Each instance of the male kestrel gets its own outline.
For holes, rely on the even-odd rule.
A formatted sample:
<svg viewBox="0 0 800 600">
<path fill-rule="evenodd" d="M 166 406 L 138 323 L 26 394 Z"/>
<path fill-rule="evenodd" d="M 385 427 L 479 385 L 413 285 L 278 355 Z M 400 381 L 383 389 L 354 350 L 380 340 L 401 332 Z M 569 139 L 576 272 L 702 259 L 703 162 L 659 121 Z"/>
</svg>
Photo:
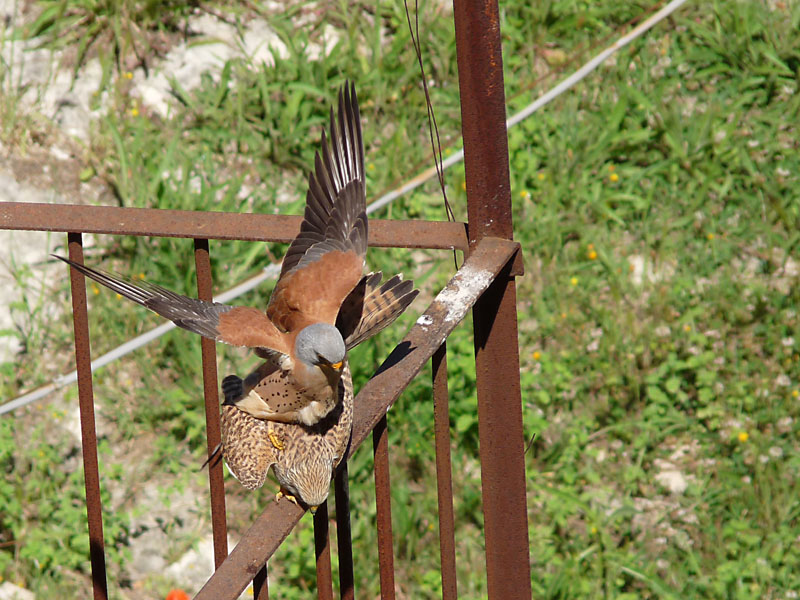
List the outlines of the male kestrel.
<svg viewBox="0 0 800 600">
<path fill-rule="evenodd" d="M 331 412 L 339 401 L 338 389 L 346 357 L 346 339 L 356 331 L 370 328 L 370 314 L 363 314 L 365 293 L 374 279 L 373 275 L 362 276 L 367 244 L 367 224 L 363 142 L 355 88 L 352 84 L 339 91 L 337 119 L 330 113 L 330 146 L 323 131 L 321 156 L 317 152 L 314 172 L 310 173 L 305 212 L 300 232 L 291 244 L 284 258 L 280 275 L 265 313 L 253 307 L 233 306 L 186 297 L 151 283 L 129 281 L 59 257 L 95 281 L 173 321 L 178 326 L 220 342 L 252 348 L 268 362 L 264 368 L 269 372 L 263 385 L 244 397 L 240 408 L 262 419 L 313 426 Z"/>
</svg>

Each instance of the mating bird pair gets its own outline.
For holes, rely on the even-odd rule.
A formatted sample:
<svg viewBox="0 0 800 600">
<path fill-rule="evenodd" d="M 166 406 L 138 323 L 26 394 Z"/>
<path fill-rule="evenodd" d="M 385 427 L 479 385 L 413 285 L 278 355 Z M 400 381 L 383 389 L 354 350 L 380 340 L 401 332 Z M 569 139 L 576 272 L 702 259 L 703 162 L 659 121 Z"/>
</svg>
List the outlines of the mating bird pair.
<svg viewBox="0 0 800 600">
<path fill-rule="evenodd" d="M 398 274 L 382 284 L 381 273 L 363 275 L 367 242 L 367 225 L 363 142 L 355 86 L 346 84 L 339 94 L 337 120 L 330 114 L 330 144 L 323 131 L 321 155 L 317 152 L 314 173 L 310 173 L 305 212 L 300 232 L 288 249 L 266 312 L 250 307 L 233 306 L 186 297 L 150 283 L 128 281 L 59 257 L 88 277 L 167 318 L 183 328 L 217 341 L 253 349 L 265 362 L 245 378 L 226 376 L 222 385 L 225 400 L 221 408 L 222 452 L 232 473 L 248 490 L 261 487 L 271 466 L 284 494 L 314 509 L 326 499 L 333 474 L 346 452 L 352 427 L 353 389 L 346 352 L 393 322 L 419 293 Z"/>
</svg>

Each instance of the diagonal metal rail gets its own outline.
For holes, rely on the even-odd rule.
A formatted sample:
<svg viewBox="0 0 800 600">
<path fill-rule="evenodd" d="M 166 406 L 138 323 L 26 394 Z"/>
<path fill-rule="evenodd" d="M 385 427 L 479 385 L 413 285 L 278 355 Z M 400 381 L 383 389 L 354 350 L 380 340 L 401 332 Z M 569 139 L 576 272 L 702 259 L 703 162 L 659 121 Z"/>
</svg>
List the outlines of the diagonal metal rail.
<svg viewBox="0 0 800 600">
<path fill-rule="evenodd" d="M 404 339 L 400 342 L 355 398 L 353 431 L 348 459 L 386 414 L 405 388 L 437 350 L 497 277 L 507 275 L 512 269 L 520 248 L 518 242 L 485 236 L 475 247 L 463 265 L 420 317 Z M 270 503 L 196 596 L 195 600 L 216 600 L 220 598 L 236 597 L 241 594 L 291 531 L 306 511 L 285 498 Z"/>
</svg>

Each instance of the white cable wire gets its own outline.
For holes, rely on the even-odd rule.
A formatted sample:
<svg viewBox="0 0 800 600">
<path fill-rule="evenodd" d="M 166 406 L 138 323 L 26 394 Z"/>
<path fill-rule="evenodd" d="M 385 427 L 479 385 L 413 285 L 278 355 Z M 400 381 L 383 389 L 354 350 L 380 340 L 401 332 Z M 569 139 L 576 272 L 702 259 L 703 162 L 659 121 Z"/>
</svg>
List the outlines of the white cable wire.
<svg viewBox="0 0 800 600">
<path fill-rule="evenodd" d="M 177 326 L 171 322 L 167 322 L 155 328 L 126 342 L 91 362 L 91 371 L 93 372 L 160 337 Z M 58 377 L 53 382 L 17 398 L 0 406 L 0 415 L 10 412 L 20 407 L 42 399 L 54 391 L 77 382 L 77 369 Z M 271 264 L 259 274 L 216 297 L 215 301 L 224 303 L 234 299 L 253 289 L 268 279 L 274 278 L 280 272 L 280 265 Z"/>
<path fill-rule="evenodd" d="M 688 0 L 674 0 L 586 63 L 577 71 L 506 121 L 506 128 L 511 128 L 571 88 L 593 71 L 610 56 L 643 34 L 683 5 Z M 176 327 L 172 322 L 168 322 L 125 343 L 91 362 L 91 371 L 93 372 L 156 339 Z M 53 382 L 4 404 L 0 405 L 0 415 L 4 414 L 45 397 L 52 392 L 77 381 L 77 370 L 56 378 Z M 402 186 L 389 192 L 370 204 L 367 208 L 367 214 L 375 212 L 400 197 L 415 189 L 436 175 L 435 166 L 427 169 Z M 272 264 L 267 267 L 258 275 L 217 296 L 214 301 L 226 303 L 253 289 L 268 279 L 274 278 L 280 272 L 280 265 Z M 442 162 L 442 171 L 464 159 L 463 149 L 456 152 Z"/>
<path fill-rule="evenodd" d="M 593 71 L 612 54 L 624 47 L 650 29 L 684 4 L 688 0 L 674 0 L 631 31 L 628 35 L 624 36 L 590 60 L 574 73 L 506 121 L 507 130 L 511 128 L 571 88 Z M 389 192 L 377 200 L 370 204 L 370 208 L 378 209 L 388 204 L 397 198 L 415 189 L 436 175 L 436 167 L 430 167 L 399 188 Z M 463 149 L 456 152 L 442 162 L 442 171 L 463 160 L 464 155 Z"/>
</svg>

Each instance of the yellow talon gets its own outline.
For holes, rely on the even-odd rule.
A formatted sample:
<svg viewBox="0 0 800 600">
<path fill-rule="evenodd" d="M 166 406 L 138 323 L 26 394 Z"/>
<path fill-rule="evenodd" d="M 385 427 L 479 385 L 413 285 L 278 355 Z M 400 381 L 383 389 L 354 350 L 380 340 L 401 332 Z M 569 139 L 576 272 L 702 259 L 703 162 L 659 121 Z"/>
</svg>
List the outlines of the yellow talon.
<svg viewBox="0 0 800 600">
<path fill-rule="evenodd" d="M 282 497 L 286 497 L 290 501 L 296 505 L 300 507 L 298 500 L 292 495 L 284 491 L 284 489 L 280 488 L 275 498 L 278 502 Z"/>
<path fill-rule="evenodd" d="M 285 446 L 281 439 L 273 432 L 269 432 L 268 435 L 270 441 L 275 448 L 281 451 L 285 449 Z"/>
</svg>

